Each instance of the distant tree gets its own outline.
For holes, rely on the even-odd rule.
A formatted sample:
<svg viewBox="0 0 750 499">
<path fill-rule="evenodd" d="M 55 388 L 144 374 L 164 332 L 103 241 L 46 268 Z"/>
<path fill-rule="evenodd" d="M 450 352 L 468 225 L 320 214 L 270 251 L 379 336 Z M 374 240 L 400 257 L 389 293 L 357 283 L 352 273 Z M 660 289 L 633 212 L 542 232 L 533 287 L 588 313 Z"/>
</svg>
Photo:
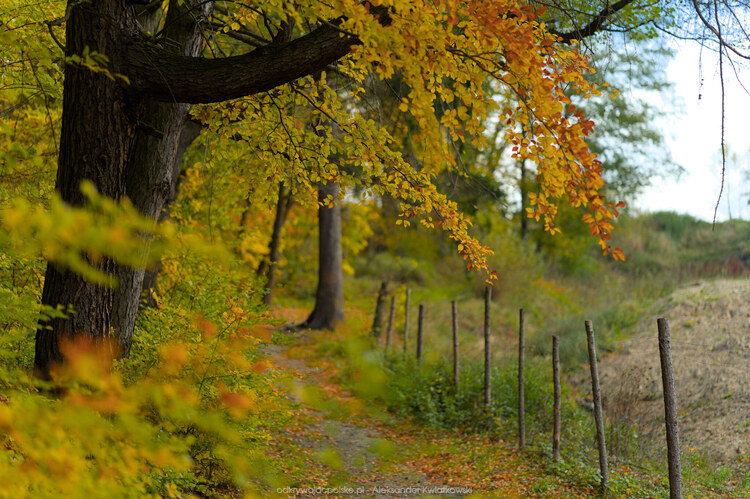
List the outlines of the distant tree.
<svg viewBox="0 0 750 499">
<path fill-rule="evenodd" d="M 340 189 L 339 183 L 331 182 L 319 189 L 319 209 L 318 281 L 314 308 L 311 314 L 300 326 L 304 328 L 319 329 L 335 329 L 344 318 L 343 269 L 342 236 L 342 228 L 341 205 L 335 201 L 339 197 Z"/>
<path fill-rule="evenodd" d="M 268 255 L 262 259 L 257 269 L 257 274 L 266 279 L 266 290 L 263 297 L 263 301 L 269 308 L 272 304 L 274 289 L 276 283 L 278 263 L 280 256 L 281 233 L 289 211 L 293 203 L 293 196 L 290 189 L 286 186 L 284 182 L 280 182 L 279 186 L 272 232 L 269 244 L 269 248 Z"/>
<path fill-rule="evenodd" d="M 663 128 L 659 126 L 660 121 L 679 112 L 671 94 L 671 84 L 668 80 L 665 69 L 672 52 L 651 42 L 634 43 L 626 50 L 612 51 L 602 47 L 593 62 L 598 71 L 593 77 L 599 82 L 607 82 L 621 93 L 617 99 L 606 98 L 576 99 L 578 103 L 596 123 L 596 129 L 588 140 L 590 149 L 598 154 L 604 166 L 603 177 L 607 186 L 607 191 L 621 199 L 632 200 L 657 177 L 679 176 L 683 169 L 674 162 L 664 139 Z M 655 98 L 658 93 L 660 105 L 649 102 L 648 97 Z"/>
</svg>

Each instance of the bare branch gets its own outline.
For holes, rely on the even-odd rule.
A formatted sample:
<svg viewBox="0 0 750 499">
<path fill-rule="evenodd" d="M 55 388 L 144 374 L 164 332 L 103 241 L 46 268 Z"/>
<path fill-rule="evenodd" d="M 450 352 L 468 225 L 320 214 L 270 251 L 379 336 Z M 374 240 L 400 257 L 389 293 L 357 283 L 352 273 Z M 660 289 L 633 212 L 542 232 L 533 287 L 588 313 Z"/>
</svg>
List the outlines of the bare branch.
<svg viewBox="0 0 750 499">
<path fill-rule="evenodd" d="M 591 22 L 582 28 L 576 28 L 569 32 L 564 33 L 551 29 L 550 32 L 559 37 L 564 41 L 569 42 L 572 40 L 580 40 L 584 38 L 589 37 L 603 30 L 606 23 L 614 14 L 631 4 L 635 0 L 621 0 L 613 4 L 608 5 L 601 11 L 597 14 Z"/>
</svg>

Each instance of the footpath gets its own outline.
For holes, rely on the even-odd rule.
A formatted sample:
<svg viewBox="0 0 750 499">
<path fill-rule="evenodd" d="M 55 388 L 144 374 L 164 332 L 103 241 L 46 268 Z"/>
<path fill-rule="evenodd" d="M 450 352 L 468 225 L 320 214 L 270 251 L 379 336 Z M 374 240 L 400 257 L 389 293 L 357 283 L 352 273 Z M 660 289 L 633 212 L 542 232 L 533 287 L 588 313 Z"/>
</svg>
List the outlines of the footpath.
<svg viewBox="0 0 750 499">
<path fill-rule="evenodd" d="M 402 498 L 441 497 L 493 497 L 504 498 L 527 497 L 592 497 L 596 492 L 565 482 L 544 468 L 541 457 L 528 452 L 520 453 L 512 443 L 485 436 L 450 430 L 429 429 L 409 421 L 400 420 L 380 407 L 367 406 L 335 382 L 337 370 L 328 359 L 311 357 L 315 342 L 325 333 L 304 331 L 287 346 L 272 345 L 266 348 L 274 368 L 285 372 L 283 389 L 295 406 L 295 423 L 273 443 L 273 450 L 283 463 L 289 463 L 288 475 L 297 477 L 294 484 L 276 490 L 280 497 Z"/>
</svg>

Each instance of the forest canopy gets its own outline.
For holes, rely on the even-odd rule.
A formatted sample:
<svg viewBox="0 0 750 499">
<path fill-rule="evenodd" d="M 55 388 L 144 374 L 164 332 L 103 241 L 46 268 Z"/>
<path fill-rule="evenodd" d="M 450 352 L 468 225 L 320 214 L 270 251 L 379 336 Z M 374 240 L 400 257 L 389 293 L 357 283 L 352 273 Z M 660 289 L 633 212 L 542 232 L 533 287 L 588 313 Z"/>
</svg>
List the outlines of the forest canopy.
<svg viewBox="0 0 750 499">
<path fill-rule="evenodd" d="M 561 211 L 571 209 L 604 254 L 623 261 L 626 255 L 610 240 L 623 205 L 604 184 L 606 166 L 594 151 L 608 143 L 594 141 L 595 122 L 583 112 L 592 96 L 618 100 L 618 92 L 596 75 L 593 46 L 641 41 L 665 34 L 695 39 L 718 51 L 723 65 L 746 59 L 743 10 L 728 2 L 578 1 L 336 0 L 332 1 L 78 0 L 6 0 L 0 8 L 0 243 L 3 253 L 2 321 L 12 333 L 13 383 L 25 393 L 83 374 L 65 362 L 83 356 L 72 344 L 105 357 L 83 377 L 94 387 L 86 409 L 101 408 L 108 389 L 125 410 L 106 438 L 116 440 L 129 430 L 130 414 L 149 422 L 138 447 L 159 431 L 158 417 L 140 412 L 146 406 L 172 415 L 182 410 L 192 418 L 205 408 L 215 424 L 191 430 L 207 432 L 221 442 L 224 429 L 214 411 L 246 411 L 260 371 L 256 350 L 240 359 L 240 340 L 258 327 L 267 317 L 261 276 L 279 262 L 279 244 L 267 247 L 251 234 L 275 231 L 289 212 L 319 210 L 322 255 L 325 212 L 355 198 L 346 250 L 359 251 L 377 223 L 443 230 L 469 270 L 478 271 L 490 285 L 499 278 L 488 262 L 494 250 L 476 236 L 470 215 L 459 207 L 458 177 L 499 197 L 504 180 L 493 173 L 501 159 L 522 165 L 522 214 L 550 236 L 560 232 Z M 190 370 L 192 386 L 185 410 L 170 384 L 180 369 Z M 120 449 L 123 460 L 156 462 L 180 468 L 175 457 Z M 109 376 L 113 361 L 136 379 L 148 379 L 144 393 Z M 15 430 L 20 447 L 28 431 L 9 410 L 0 414 L 0 424 Z M 178 347 L 166 346 L 166 320 L 185 326 Z M 156 274 L 180 297 L 173 305 L 157 298 Z M 209 374 L 218 364 L 241 377 L 234 387 Z M 31 402 L 46 428 L 56 426 L 45 401 Z M 222 354 L 220 363 L 204 358 L 225 331 L 232 340 L 213 350 Z M 162 386 L 147 374 L 159 364 L 158 376 L 171 380 Z M 271 381 L 263 381 L 262 397 L 272 397 Z M 182 433 L 172 451 L 191 445 Z M 85 468 L 87 450 L 83 447 L 76 465 Z M 340 241 L 335 265 L 342 268 Z M 225 463 L 238 457 L 226 450 Z M 33 342 L 34 360 L 26 358 Z M 247 398 L 233 398 L 234 388 Z"/>
</svg>

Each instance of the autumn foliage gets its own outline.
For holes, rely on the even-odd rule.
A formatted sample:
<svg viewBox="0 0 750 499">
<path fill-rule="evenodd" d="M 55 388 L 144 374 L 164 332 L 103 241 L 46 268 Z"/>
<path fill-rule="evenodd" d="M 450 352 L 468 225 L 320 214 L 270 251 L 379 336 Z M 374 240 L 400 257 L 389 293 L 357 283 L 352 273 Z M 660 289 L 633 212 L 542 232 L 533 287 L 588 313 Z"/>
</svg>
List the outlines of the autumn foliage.
<svg viewBox="0 0 750 499">
<path fill-rule="evenodd" d="M 277 374 L 262 361 L 259 346 L 272 339 L 253 336 L 254 326 L 270 321 L 258 303 L 262 287 L 251 269 L 264 257 L 267 214 L 247 222 L 247 214 L 274 203 L 277 184 L 284 181 L 301 207 L 315 206 L 319 184 L 340 182 L 344 195 L 362 200 L 351 210 L 357 233 L 346 241 L 352 254 L 364 247 L 372 199 L 392 198 L 398 205 L 397 225 L 409 226 L 413 221 L 446 231 L 469 269 L 484 272 L 489 283 L 498 278 L 487 263 L 492 250 L 471 235 L 471 220 L 435 185 L 438 174 L 449 171 L 465 174 L 457 150 L 462 145 L 485 148 L 489 123 L 501 123 L 513 157 L 535 164 L 539 190 L 531 195 L 529 214 L 554 234 L 559 202 L 587 208 L 583 219 L 605 253 L 624 260 L 622 252 L 609 246 L 618 207 L 603 198 L 602 166 L 585 143 L 594 126 L 568 99 L 571 92 L 586 96 L 602 92 L 585 78 L 592 70 L 576 43 L 564 43 L 545 28 L 542 8 L 515 1 L 428 2 L 423 0 L 236 3 L 231 10 L 216 9 L 203 53 L 235 55 L 249 50 L 240 35 L 249 32 L 271 48 L 279 26 L 292 26 L 293 36 L 304 37 L 318 25 L 332 25 L 351 43 L 349 54 L 330 68 L 245 97 L 192 107 L 190 119 L 204 129 L 196 149 L 189 153 L 172 222 L 159 223 L 142 216 L 126 198 L 113 200 L 99 194 L 95 178 L 81 184 L 83 206 L 70 207 L 55 193 L 64 75 L 74 67 L 115 82 L 123 92 L 141 92 L 131 67 L 110 68 L 110 56 L 92 50 L 64 57 L 66 7 L 62 1 L 36 2 L 13 0 L 2 5 L 0 68 L 0 203 L 0 270 L 5 284 L 0 290 L 3 365 L 0 369 L 0 480 L 7 495 L 176 495 L 180 492 L 202 494 L 213 488 L 260 490 L 276 482 L 262 451 L 271 431 L 289 417 L 288 404 L 274 386 Z M 161 258 L 162 264 L 155 307 L 140 314 L 131 358 L 112 363 L 106 340 L 71 339 L 60 346 L 66 362 L 53 371 L 52 382 L 33 380 L 30 371 L 33 330 L 39 321 L 87 311 L 39 306 L 45 261 L 102 285 L 117 286 L 116 278 L 96 266 L 105 260 L 132 266 L 152 265 Z M 391 96 L 394 106 L 374 104 L 373 87 L 397 85 Z M 303 209 L 289 230 L 304 230 L 309 221 Z M 408 135 L 411 146 L 406 155 L 403 138 Z"/>
<path fill-rule="evenodd" d="M 545 11 L 510 2 L 382 3 L 389 8 L 387 22 L 370 11 L 376 4 L 337 2 L 315 13 L 320 18 L 343 18 L 342 33 L 356 34 L 360 42 L 337 68 L 338 75 L 309 76 L 274 91 L 215 106 L 203 106 L 195 115 L 225 139 L 241 137 L 252 145 L 250 178 L 260 183 L 280 176 L 312 200 L 316 182 L 337 180 L 346 188 L 357 188 L 374 197 L 391 196 L 402 204 L 398 225 L 409 225 L 414 218 L 427 227 L 440 226 L 458 243 L 470 269 L 487 270 L 486 256 L 492 251 L 470 235 L 471 221 L 435 187 L 435 177 L 440 171 L 462 169 L 455 150 L 462 142 L 481 148 L 487 145 L 486 128 L 489 121 L 501 120 L 514 158 L 531 160 L 537 167 L 539 192 L 532 195 L 529 216 L 543 220 L 546 229 L 553 233 L 558 230 L 554 222 L 559 201 L 567 198 L 572 205 L 589 209 L 584 220 L 606 254 L 612 251 L 609 242 L 617 210 L 603 198 L 602 167 L 585 142 L 594 125 L 566 97 L 572 92 L 586 97 L 602 90 L 585 78 L 592 70 L 576 44 L 561 44 L 539 19 Z M 397 108 L 386 108 L 391 117 L 368 110 L 368 95 L 376 80 L 387 81 L 398 81 Z M 411 136 L 417 162 L 406 162 L 398 141 L 400 123 L 411 120 L 416 124 Z M 257 9 L 240 7 L 235 17 L 227 21 L 227 30 L 260 23 Z M 305 18 L 310 12 L 300 5 L 288 18 Z M 385 126 L 398 113 L 394 131 Z M 623 258 L 621 251 L 613 251 L 614 258 Z"/>
</svg>

